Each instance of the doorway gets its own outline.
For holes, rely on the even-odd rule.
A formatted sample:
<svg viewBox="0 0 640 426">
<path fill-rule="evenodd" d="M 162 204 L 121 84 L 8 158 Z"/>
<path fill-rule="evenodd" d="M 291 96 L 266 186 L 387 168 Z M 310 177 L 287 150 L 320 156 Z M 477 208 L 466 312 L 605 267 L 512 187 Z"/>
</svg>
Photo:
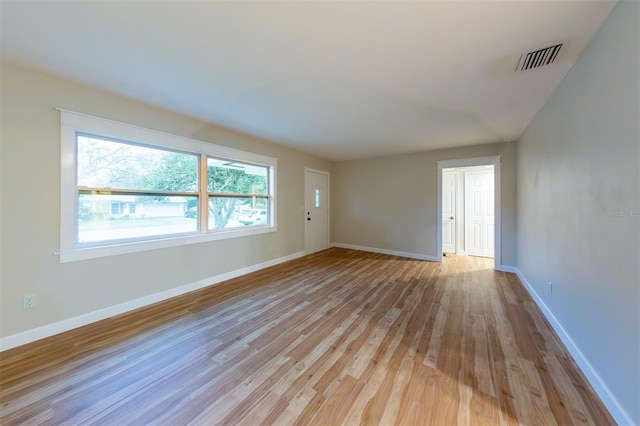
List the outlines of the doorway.
<svg viewBox="0 0 640 426">
<path fill-rule="evenodd" d="M 484 166 L 453 168 L 443 169 L 442 178 L 442 250 L 444 254 L 457 254 L 493 258 L 494 254 L 494 166 Z"/>
<path fill-rule="evenodd" d="M 305 168 L 305 252 L 309 254 L 329 248 L 329 187 L 329 173 L 323 171 Z"/>
<path fill-rule="evenodd" d="M 446 253 L 494 258 L 494 268 L 499 269 L 501 264 L 500 225 L 500 156 L 438 161 L 438 218 L 437 229 L 438 258 L 441 262 Z"/>
</svg>

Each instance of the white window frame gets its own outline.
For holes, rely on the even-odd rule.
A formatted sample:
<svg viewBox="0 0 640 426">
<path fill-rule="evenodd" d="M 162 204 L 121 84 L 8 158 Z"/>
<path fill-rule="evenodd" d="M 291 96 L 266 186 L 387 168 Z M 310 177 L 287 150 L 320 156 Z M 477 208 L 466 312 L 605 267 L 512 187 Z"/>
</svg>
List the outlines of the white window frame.
<svg viewBox="0 0 640 426">
<path fill-rule="evenodd" d="M 268 233 L 277 231 L 276 198 L 277 159 L 262 155 L 170 134 L 67 110 L 57 109 L 60 113 L 61 127 L 60 233 L 60 247 L 59 258 L 62 263 L 144 251 Z M 76 146 L 76 133 L 81 133 L 136 143 L 145 146 L 175 150 L 200 155 L 205 164 L 207 156 L 268 167 L 269 223 L 264 225 L 219 229 L 208 229 L 200 223 L 199 231 L 184 235 L 158 235 L 125 242 L 107 241 L 99 245 L 94 244 L 90 247 L 80 247 L 76 242 L 77 217 Z M 200 194 L 200 206 L 208 204 L 208 198 L 205 181 Z"/>
</svg>

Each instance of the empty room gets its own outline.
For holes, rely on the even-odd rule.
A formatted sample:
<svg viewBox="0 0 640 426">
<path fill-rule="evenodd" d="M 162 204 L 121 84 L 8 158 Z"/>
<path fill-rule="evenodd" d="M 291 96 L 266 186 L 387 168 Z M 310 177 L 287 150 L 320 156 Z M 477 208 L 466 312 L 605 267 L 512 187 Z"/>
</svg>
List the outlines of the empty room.
<svg viewBox="0 0 640 426">
<path fill-rule="evenodd" d="M 0 1 L 0 425 L 317 425 L 640 425 L 640 1 L 591 1 L 31 1 Z"/>
</svg>

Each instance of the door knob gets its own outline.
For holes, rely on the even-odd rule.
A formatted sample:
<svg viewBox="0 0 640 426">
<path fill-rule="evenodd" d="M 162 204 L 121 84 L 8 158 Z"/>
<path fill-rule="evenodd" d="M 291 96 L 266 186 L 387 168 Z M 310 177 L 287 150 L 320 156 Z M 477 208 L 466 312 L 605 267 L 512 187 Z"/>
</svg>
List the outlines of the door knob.
<svg viewBox="0 0 640 426">
<path fill-rule="evenodd" d="M 309 217 L 306 219 L 309 221 L 312 219 Z"/>
<path fill-rule="evenodd" d="M 449 218 L 452 220 L 454 220 L 454 217 L 452 216 Z"/>
</svg>

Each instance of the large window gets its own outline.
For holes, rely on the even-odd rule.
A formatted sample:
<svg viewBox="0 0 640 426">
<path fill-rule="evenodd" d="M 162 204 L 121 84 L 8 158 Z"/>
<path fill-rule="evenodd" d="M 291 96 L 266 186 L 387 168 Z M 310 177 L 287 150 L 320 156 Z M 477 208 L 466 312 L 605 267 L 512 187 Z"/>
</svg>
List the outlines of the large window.
<svg viewBox="0 0 640 426">
<path fill-rule="evenodd" d="M 275 231 L 275 181 L 277 160 L 272 158 L 75 113 L 61 111 L 62 136 L 61 211 L 61 247 L 60 258 L 63 262 L 248 235 Z"/>
</svg>

